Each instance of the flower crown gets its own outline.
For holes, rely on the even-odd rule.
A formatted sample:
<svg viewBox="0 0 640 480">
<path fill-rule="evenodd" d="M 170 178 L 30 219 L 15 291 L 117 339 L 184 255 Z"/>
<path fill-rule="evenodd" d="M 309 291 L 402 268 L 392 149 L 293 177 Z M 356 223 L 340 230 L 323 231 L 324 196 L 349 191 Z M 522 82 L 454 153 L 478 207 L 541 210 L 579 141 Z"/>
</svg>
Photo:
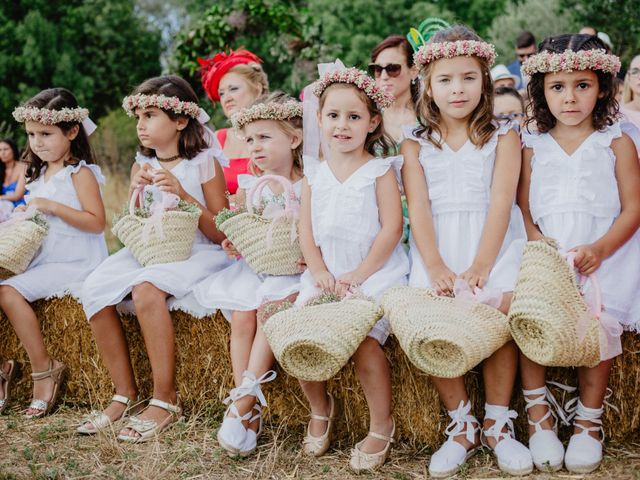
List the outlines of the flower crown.
<svg viewBox="0 0 640 480">
<path fill-rule="evenodd" d="M 395 99 L 393 96 L 380 89 L 375 85 L 375 81 L 365 72 L 354 67 L 329 71 L 312 85 L 312 91 L 319 98 L 330 84 L 339 83 L 346 83 L 354 85 L 365 93 L 376 105 L 379 110 L 383 110 L 391 105 Z"/>
<path fill-rule="evenodd" d="M 528 58 L 522 65 L 522 72 L 527 75 L 531 76 L 536 73 L 556 73 L 561 71 L 568 72 L 583 70 L 599 70 L 614 75 L 618 73 L 621 67 L 621 63 L 619 57 L 609 54 L 603 49 L 595 49 L 575 51 L 568 49 L 561 53 L 555 53 L 548 51 L 541 52 Z"/>
<path fill-rule="evenodd" d="M 234 128 L 239 129 L 252 122 L 259 120 L 277 120 L 282 121 L 291 119 L 297 117 L 302 117 L 303 111 L 302 104 L 294 100 L 283 103 L 270 102 L 257 104 L 242 110 L 232 116 L 231 121 Z"/>
<path fill-rule="evenodd" d="M 124 97 L 122 105 L 128 116 L 134 116 L 134 112 L 136 108 L 141 108 L 156 107 L 165 110 L 169 110 L 178 115 L 185 115 L 197 119 L 200 113 L 200 108 L 198 104 L 194 102 L 184 101 L 175 96 L 167 96 L 160 94 L 150 95 L 140 94 Z"/>
<path fill-rule="evenodd" d="M 13 114 L 14 119 L 21 123 L 28 121 L 34 121 L 46 125 L 54 125 L 63 122 L 71 122 L 80 123 L 89 117 L 89 110 L 81 107 L 73 108 L 63 108 L 58 110 L 43 108 L 21 106 L 14 109 Z"/>
<path fill-rule="evenodd" d="M 490 67 L 494 64 L 496 56 L 495 50 L 495 46 L 487 42 L 472 40 L 461 40 L 457 41 L 437 42 L 428 43 L 420 47 L 418 51 L 414 54 L 414 62 L 418 67 L 422 67 L 436 60 L 444 58 L 452 58 L 458 56 L 475 56 L 486 59 Z"/>
</svg>

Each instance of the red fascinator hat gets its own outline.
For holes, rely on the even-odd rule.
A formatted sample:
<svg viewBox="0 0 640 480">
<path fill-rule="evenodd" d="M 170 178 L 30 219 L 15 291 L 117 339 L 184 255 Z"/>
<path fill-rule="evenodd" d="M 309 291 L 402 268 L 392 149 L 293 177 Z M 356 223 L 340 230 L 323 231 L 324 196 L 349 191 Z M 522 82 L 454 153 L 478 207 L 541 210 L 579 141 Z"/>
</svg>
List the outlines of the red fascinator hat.
<svg viewBox="0 0 640 480">
<path fill-rule="evenodd" d="M 208 59 L 198 58 L 198 61 L 201 66 L 201 81 L 204 89 L 211 100 L 215 102 L 220 100 L 218 93 L 219 83 L 223 76 L 232 68 L 237 65 L 253 63 L 262 63 L 262 60 L 254 54 L 246 50 L 231 50 L 229 53 L 221 52 Z"/>
</svg>

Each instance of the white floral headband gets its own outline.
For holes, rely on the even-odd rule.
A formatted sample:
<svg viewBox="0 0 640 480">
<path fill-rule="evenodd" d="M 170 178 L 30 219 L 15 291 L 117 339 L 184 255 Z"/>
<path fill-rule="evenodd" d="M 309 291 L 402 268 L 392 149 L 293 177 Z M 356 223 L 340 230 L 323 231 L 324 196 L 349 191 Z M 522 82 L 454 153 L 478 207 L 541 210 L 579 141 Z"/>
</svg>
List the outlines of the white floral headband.
<svg viewBox="0 0 640 480">
<path fill-rule="evenodd" d="M 277 120 L 282 121 L 291 119 L 297 117 L 302 117 L 303 112 L 302 103 L 293 100 L 282 103 L 274 103 L 276 102 L 261 103 L 242 110 L 232 116 L 231 121 L 234 128 L 239 129 L 252 122 L 259 120 Z"/>
<path fill-rule="evenodd" d="M 561 71 L 568 72 L 584 70 L 599 70 L 614 75 L 618 73 L 621 67 L 621 63 L 619 57 L 609 54 L 603 49 L 595 49 L 575 51 L 568 49 L 561 53 L 556 53 L 545 51 L 529 57 L 523 64 L 521 68 L 523 73 L 528 76 L 532 76 L 536 73 L 556 73 Z"/>
<path fill-rule="evenodd" d="M 134 117 L 136 108 L 143 108 L 156 107 L 165 110 L 171 111 L 178 115 L 185 115 L 199 120 L 203 112 L 197 103 L 181 100 L 176 96 L 167 96 L 160 94 L 149 95 L 143 94 L 135 94 L 124 98 L 122 105 L 128 116 Z"/>
<path fill-rule="evenodd" d="M 327 72 L 318 80 L 312 84 L 312 92 L 319 98 L 330 84 L 339 83 L 346 83 L 354 85 L 365 93 L 376 105 L 379 110 L 383 110 L 391 105 L 395 99 L 392 95 L 385 92 L 377 87 L 374 80 L 365 72 L 354 67 L 334 70 Z"/>
<path fill-rule="evenodd" d="M 458 56 L 475 56 L 486 59 L 490 67 L 494 64 L 496 56 L 495 50 L 495 46 L 487 42 L 472 40 L 460 40 L 458 41 L 436 42 L 430 42 L 420 47 L 414 55 L 414 62 L 418 67 L 422 67 L 436 60 L 444 58 L 452 58 Z"/>
<path fill-rule="evenodd" d="M 14 118 L 17 122 L 22 123 L 29 121 L 33 121 L 45 125 L 55 125 L 59 123 L 66 122 L 79 123 L 83 125 L 87 135 L 91 135 L 97 127 L 95 123 L 89 118 L 89 110 L 81 107 L 71 108 L 52 109 L 24 106 L 20 106 L 15 108 L 12 114 Z"/>
</svg>

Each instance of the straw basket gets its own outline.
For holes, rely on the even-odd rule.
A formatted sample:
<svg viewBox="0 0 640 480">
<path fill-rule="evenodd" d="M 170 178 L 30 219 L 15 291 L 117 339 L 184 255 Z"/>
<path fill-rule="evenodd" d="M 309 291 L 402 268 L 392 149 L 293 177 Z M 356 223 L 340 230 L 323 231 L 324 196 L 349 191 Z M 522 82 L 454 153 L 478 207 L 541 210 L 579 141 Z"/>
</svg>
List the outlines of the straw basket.
<svg viewBox="0 0 640 480">
<path fill-rule="evenodd" d="M 146 218 L 136 212 L 135 205 L 136 198 L 140 198 L 140 205 L 143 205 L 142 193 L 143 189 L 139 188 L 132 194 L 127 214 L 114 221 L 112 231 L 127 248 L 142 266 L 183 261 L 191 256 L 193 242 L 195 238 L 201 213 L 200 209 L 194 204 L 185 204 L 181 201 L 181 210 L 168 210 L 161 212 L 161 232 L 156 228 L 151 228 L 152 217 Z M 148 236 L 144 238 L 143 231 L 145 227 L 149 229 Z"/>
<path fill-rule="evenodd" d="M 0 225 L 0 279 L 3 280 L 13 276 L 24 272 L 35 256 L 48 232 L 48 225 L 45 218 L 41 213 L 37 211 L 26 215 L 31 215 L 31 218 L 27 218 L 24 214 L 14 214 L 15 221 L 11 219 Z"/>
<path fill-rule="evenodd" d="M 256 273 L 272 275 L 294 275 L 300 273 L 298 262 L 302 256 L 297 236 L 297 215 L 294 208 L 295 196 L 291 183 L 283 177 L 275 175 L 265 175 L 257 180 L 253 187 L 248 191 L 246 199 L 247 212 L 238 214 L 219 222 L 218 227 L 232 243 L 248 264 Z M 285 188 L 285 209 L 281 218 L 266 218 L 254 212 L 254 205 L 260 202 L 262 190 L 271 181 L 277 181 Z"/>
<path fill-rule="evenodd" d="M 309 381 L 325 381 L 334 376 L 349 360 L 375 324 L 382 316 L 380 309 L 372 301 L 360 298 L 348 298 L 340 301 L 292 308 L 277 313 L 269 318 L 263 326 L 263 330 L 278 361 L 287 373 L 298 379 Z"/>
<path fill-rule="evenodd" d="M 507 317 L 498 310 L 485 304 L 465 302 L 449 297 L 438 296 L 431 290 L 403 286 L 394 288 L 385 293 L 381 302 L 385 314 L 389 319 L 392 331 L 397 338 L 403 350 L 414 365 L 421 370 L 430 375 L 442 378 L 455 378 L 463 375 L 492 354 L 510 340 L 510 336 L 507 324 Z"/>
<path fill-rule="evenodd" d="M 524 252 L 509 314 L 509 324 L 512 336 L 525 356 L 539 364 L 547 366 L 584 366 L 593 367 L 600 362 L 599 328 L 597 319 L 592 316 L 582 342 L 578 341 L 577 324 L 586 313 L 588 308 L 580 293 L 574 270 L 567 261 L 557 250 L 556 246 L 543 241 L 527 242 Z"/>
</svg>

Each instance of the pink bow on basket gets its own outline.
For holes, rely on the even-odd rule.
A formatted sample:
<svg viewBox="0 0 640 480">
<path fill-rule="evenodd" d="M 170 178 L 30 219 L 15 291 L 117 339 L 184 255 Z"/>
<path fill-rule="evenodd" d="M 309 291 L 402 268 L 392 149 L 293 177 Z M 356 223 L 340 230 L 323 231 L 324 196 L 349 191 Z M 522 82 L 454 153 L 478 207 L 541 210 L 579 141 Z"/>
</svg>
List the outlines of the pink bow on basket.
<svg viewBox="0 0 640 480">
<path fill-rule="evenodd" d="M 14 211 L 9 218 L 9 219 L 1 223 L 0 224 L 0 234 L 9 227 L 16 224 L 29 220 L 35 216 L 37 212 L 37 208 L 33 206 L 29 206 L 26 210 L 22 212 L 18 212 Z"/>
<path fill-rule="evenodd" d="M 285 200 L 285 207 L 283 208 L 276 203 L 272 203 L 266 206 L 262 213 L 262 217 L 272 220 L 266 235 L 266 244 L 269 249 L 273 243 L 273 230 L 275 223 L 282 220 L 291 221 L 291 232 L 290 236 L 292 244 L 297 237 L 297 232 L 295 220 L 299 219 L 300 207 L 298 201 L 293 190 L 291 182 L 282 176 L 276 175 L 264 175 L 257 180 L 248 192 L 246 198 L 246 204 L 248 213 L 253 214 L 255 205 L 259 207 L 263 189 L 267 186 L 270 181 L 275 181 L 281 184 L 284 188 Z"/>
<path fill-rule="evenodd" d="M 594 272 L 586 277 L 591 283 L 592 288 L 587 290 L 583 289 L 583 298 L 588 308 L 578 320 L 576 327 L 576 331 L 579 342 L 583 342 L 585 338 L 593 315 L 599 321 L 599 333 L 600 355 L 602 361 L 616 357 L 622 353 L 622 347 L 620 338 L 623 332 L 623 328 L 617 320 L 605 312 L 602 304 L 601 287 Z M 572 268 L 575 267 L 575 252 L 569 252 L 565 257 Z M 579 280 L 585 277 L 577 273 Z M 581 282 L 582 287 L 587 282 Z"/>
<path fill-rule="evenodd" d="M 162 225 L 162 218 L 165 211 L 176 208 L 180 200 L 178 196 L 174 194 L 163 191 L 159 201 L 155 195 L 153 201 L 149 208 L 151 215 L 149 218 L 143 220 L 144 226 L 141 234 L 143 243 L 148 243 L 151 232 L 155 230 L 157 237 L 164 241 L 165 236 Z M 135 209 L 135 205 L 136 199 L 139 199 L 140 207 L 143 208 L 144 204 L 144 199 L 143 195 L 144 187 L 138 187 L 133 193 L 130 200 L 129 209 L 130 214 L 134 215 Z"/>
<path fill-rule="evenodd" d="M 502 301 L 503 293 L 498 289 L 474 287 L 473 292 L 468 283 L 458 277 L 454 283 L 454 296 L 457 301 L 464 303 L 481 303 L 495 308 L 499 308 Z"/>
</svg>

